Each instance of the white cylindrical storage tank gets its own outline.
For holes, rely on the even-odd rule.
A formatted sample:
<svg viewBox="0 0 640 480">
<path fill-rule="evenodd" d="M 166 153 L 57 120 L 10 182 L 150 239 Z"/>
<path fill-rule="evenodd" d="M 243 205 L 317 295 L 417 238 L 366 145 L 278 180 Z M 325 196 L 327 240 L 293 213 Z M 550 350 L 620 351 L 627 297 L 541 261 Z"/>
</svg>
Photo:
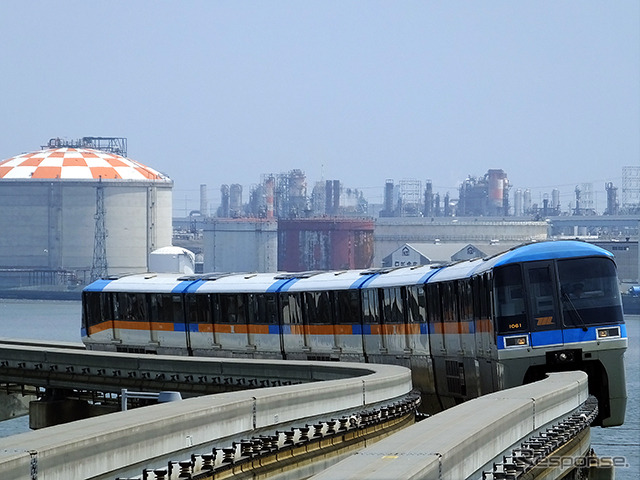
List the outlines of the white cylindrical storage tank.
<svg viewBox="0 0 640 480">
<path fill-rule="evenodd" d="M 201 184 L 200 187 L 200 214 L 203 216 L 209 216 L 208 209 L 207 192 L 207 188 L 206 184 Z"/>
<path fill-rule="evenodd" d="M 170 273 L 193 274 L 195 270 L 195 254 L 189 250 L 181 247 L 173 246 L 167 246 L 156 250 L 150 253 L 149 258 L 149 272 L 160 273 Z"/>
<path fill-rule="evenodd" d="M 526 214 L 531 213 L 532 203 L 531 192 L 529 189 L 525 189 L 523 193 L 523 213 Z"/>
<path fill-rule="evenodd" d="M 514 199 L 514 216 L 522 216 L 523 214 L 523 193 L 521 189 L 517 189 L 515 192 Z"/>
<path fill-rule="evenodd" d="M 560 192 L 557 188 L 552 190 L 552 195 L 551 206 L 554 210 L 559 211 L 560 207 Z"/>
<path fill-rule="evenodd" d="M 86 148 L 58 148 L 23 154 L 0 162 L 0 269 L 64 270 L 76 273 L 78 278 L 86 281 L 93 264 L 96 238 L 102 236 L 105 244 L 108 275 L 147 271 L 149 253 L 159 247 L 172 244 L 172 181 L 164 175 L 146 166 L 116 154 Z M 102 198 L 103 214 L 97 215 L 98 198 Z M 96 230 L 99 217 L 104 221 L 104 228 Z"/>
</svg>

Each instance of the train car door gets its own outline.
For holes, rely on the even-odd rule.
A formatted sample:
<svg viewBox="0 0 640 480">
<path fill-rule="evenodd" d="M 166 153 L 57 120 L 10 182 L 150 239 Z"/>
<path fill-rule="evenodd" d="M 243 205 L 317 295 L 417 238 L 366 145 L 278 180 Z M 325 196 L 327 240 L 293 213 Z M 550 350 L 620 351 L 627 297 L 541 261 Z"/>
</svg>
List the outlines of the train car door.
<svg viewBox="0 0 640 480">
<path fill-rule="evenodd" d="M 430 351 L 429 347 L 427 327 L 426 298 L 423 284 L 407 287 L 406 292 L 407 318 L 408 322 L 407 327 L 407 346 L 414 355 L 429 355 Z"/>
<path fill-rule="evenodd" d="M 561 316 L 559 314 L 554 264 L 550 261 L 523 263 L 527 300 L 527 306 L 529 317 L 529 324 L 531 328 L 531 345 L 534 349 L 556 345 L 563 345 L 563 336 Z"/>
<path fill-rule="evenodd" d="M 207 293 L 191 293 L 185 297 L 186 301 L 184 319 L 184 329 L 186 337 L 186 345 L 189 352 L 198 351 L 206 352 L 211 350 L 212 346 L 215 346 L 214 333 L 211 304 L 211 294 Z M 176 321 L 176 329 L 180 323 Z M 174 297 L 173 301 L 178 301 Z M 164 308 L 169 307 L 166 304 Z"/>
<path fill-rule="evenodd" d="M 397 359 L 401 358 L 409 352 L 407 343 L 406 328 L 407 321 L 405 303 L 403 300 L 403 287 L 387 287 L 380 289 L 382 304 L 382 328 L 381 335 L 385 346 L 389 355 L 394 355 Z"/>
<path fill-rule="evenodd" d="M 345 360 L 360 361 L 365 361 L 363 346 L 362 315 L 360 303 L 360 290 L 350 289 L 348 290 L 340 290 L 335 292 L 336 316 L 336 321 L 334 326 L 335 344 L 340 354 L 340 358 Z"/>
<path fill-rule="evenodd" d="M 300 293 L 281 292 L 279 295 L 279 302 L 280 316 L 282 323 L 282 345 L 287 359 L 306 359 L 306 354 L 308 350 L 308 346 L 303 321 L 302 305 Z"/>
<path fill-rule="evenodd" d="M 457 282 L 451 281 L 446 282 L 442 282 L 440 291 L 441 295 L 442 309 L 444 341 L 447 356 L 452 356 L 457 357 L 461 356 L 462 351 L 460 334 L 461 335 L 459 311 L 459 291 Z"/>
<path fill-rule="evenodd" d="M 336 347 L 334 332 L 335 317 L 335 313 L 333 297 L 333 292 L 329 291 L 314 291 L 300 293 L 303 300 L 305 343 L 312 355 L 312 358 L 330 360 L 335 351 Z"/>
<path fill-rule="evenodd" d="M 135 292 L 117 292 L 112 295 L 112 301 L 114 316 L 113 340 L 117 342 L 121 341 L 126 345 L 144 349 L 150 342 L 150 336 L 151 326 L 149 321 L 148 308 L 146 294 Z"/>
<path fill-rule="evenodd" d="M 480 369 L 480 382 L 482 394 L 494 391 L 497 387 L 497 381 L 494 374 L 494 369 L 492 363 L 497 351 L 494 336 L 494 327 L 491 318 L 490 308 L 491 303 L 490 296 L 490 282 L 487 275 L 483 274 L 484 275 L 472 278 L 473 304 L 473 311 L 475 327 L 475 346 Z"/>
<path fill-rule="evenodd" d="M 256 357 L 263 358 L 282 358 L 282 348 L 280 334 L 280 328 L 278 322 L 278 310 L 276 293 L 269 292 L 265 293 L 248 294 L 249 308 L 248 339 L 248 348 L 254 351 Z"/>
<path fill-rule="evenodd" d="M 381 335 L 380 305 L 378 289 L 372 288 L 365 288 L 361 290 L 363 323 L 363 338 L 365 354 L 368 360 L 374 361 L 386 352 L 383 335 Z"/>
<path fill-rule="evenodd" d="M 189 329 L 186 325 L 192 322 L 185 320 L 185 310 L 183 302 L 183 296 L 179 293 L 156 293 L 154 294 L 149 294 L 150 329 L 151 343 L 163 348 L 176 349 L 182 351 L 186 347 L 189 351 Z M 180 331 L 183 324 L 185 326 L 183 335 Z"/>
<path fill-rule="evenodd" d="M 426 285 L 428 325 L 429 334 L 430 350 L 433 356 L 446 356 L 446 351 L 444 341 L 444 332 L 442 316 L 442 307 L 440 299 L 440 285 L 436 283 Z"/>
<path fill-rule="evenodd" d="M 477 358 L 475 340 L 475 324 L 473 314 L 473 294 L 470 280 L 466 279 L 457 282 L 458 319 L 459 327 L 460 353 L 464 356 L 470 358 Z"/>
<path fill-rule="evenodd" d="M 247 295 L 243 293 L 218 293 L 216 298 L 219 310 L 216 313 L 218 318 L 214 317 L 214 334 L 217 341 L 221 346 L 223 350 L 227 351 L 231 356 L 247 356 L 248 335 L 247 337 L 248 326 Z"/>
</svg>

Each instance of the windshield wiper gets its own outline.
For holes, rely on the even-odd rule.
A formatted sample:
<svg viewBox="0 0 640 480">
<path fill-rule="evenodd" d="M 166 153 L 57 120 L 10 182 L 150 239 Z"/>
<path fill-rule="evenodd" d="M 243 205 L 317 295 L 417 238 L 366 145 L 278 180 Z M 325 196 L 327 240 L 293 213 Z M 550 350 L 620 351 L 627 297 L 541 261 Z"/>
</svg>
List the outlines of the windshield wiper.
<svg viewBox="0 0 640 480">
<path fill-rule="evenodd" d="M 588 328 L 586 324 L 571 299 L 569 295 L 565 292 L 562 292 L 562 296 L 564 301 L 568 303 L 571 308 L 571 310 L 575 316 L 579 321 L 582 325 L 582 330 L 586 332 Z"/>
</svg>

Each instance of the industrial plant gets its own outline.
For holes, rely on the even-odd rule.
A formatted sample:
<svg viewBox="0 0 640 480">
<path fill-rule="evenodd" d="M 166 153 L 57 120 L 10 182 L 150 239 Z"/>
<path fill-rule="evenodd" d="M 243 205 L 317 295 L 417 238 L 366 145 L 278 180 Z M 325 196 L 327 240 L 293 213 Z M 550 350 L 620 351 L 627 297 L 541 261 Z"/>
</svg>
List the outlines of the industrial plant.
<svg viewBox="0 0 640 480">
<path fill-rule="evenodd" d="M 534 203 L 529 189 L 513 188 L 504 169 L 490 169 L 482 177 L 468 176 L 459 186 L 456 195 L 437 191 L 431 180 L 406 179 L 385 181 L 383 202 L 376 204 L 368 201 L 361 189 L 348 187 L 336 179 L 316 181 L 310 189 L 304 170 L 262 174 L 244 199 L 241 184 L 221 184 L 219 205 L 210 205 L 205 184 L 200 185 L 200 208 L 189 212 L 189 216 L 172 218 L 172 179 L 154 169 L 127 158 L 127 138 L 116 137 L 86 137 L 71 141 L 52 138 L 42 149 L 0 161 L 0 294 L 18 292 L 22 297 L 30 291 L 77 292 L 91 280 L 166 267 L 181 272 L 259 272 L 361 269 L 425 263 L 444 263 L 462 258 L 488 255 L 520 243 L 567 236 L 628 242 L 622 247 L 610 246 L 623 261 L 638 266 L 637 240 L 640 209 L 640 167 L 624 167 L 621 194 L 613 183 L 606 183 L 607 206 L 603 216 L 597 215 L 591 183 L 579 185 L 574 190 L 575 200 L 563 208 L 557 188 Z M 638 279 L 637 267 L 624 274 L 631 279 Z"/>
<path fill-rule="evenodd" d="M 250 190 L 247 203 L 243 199 L 243 188 L 240 184 L 221 185 L 221 203 L 214 215 L 201 215 L 197 222 L 189 221 L 190 228 L 203 231 L 204 270 L 297 271 L 390 266 L 407 260 L 393 258 L 398 252 L 429 251 L 429 256 L 441 261 L 454 261 L 469 250 L 475 256 L 506 249 L 518 243 L 544 240 L 552 236 L 585 236 L 595 232 L 589 224 L 578 227 L 575 221 L 563 222 L 556 219 L 591 217 L 595 215 L 592 186 L 586 183 L 575 188 L 575 201 L 567 211 L 562 209 L 559 190 L 555 189 L 538 202 L 533 202 L 529 189 L 517 189 L 513 192 L 506 171 L 492 168 L 482 177 L 468 176 L 461 184 L 455 197 L 435 191 L 432 182 L 413 179 L 385 180 L 383 205 L 371 204 L 358 189 L 345 187 L 339 180 L 317 181 L 309 194 L 305 172 L 296 169 L 285 173 L 261 175 L 259 184 Z M 604 213 L 609 216 L 638 212 L 638 171 L 630 166 L 625 172 L 625 185 L 622 205 L 614 184 L 607 184 L 607 209 Z M 631 220 L 631 224 L 615 222 L 597 226 L 599 234 L 623 238 L 637 235 L 638 225 Z M 432 250 L 449 251 L 443 245 L 455 245 L 460 251 L 450 255 L 432 254 Z M 201 199 L 200 215 L 207 210 Z M 235 247 L 246 253 L 234 256 Z M 433 248 L 425 249 L 425 244 L 433 244 Z M 627 179 L 635 175 L 635 183 Z M 417 257 L 430 261 L 426 255 Z"/>
<path fill-rule="evenodd" d="M 241 184 L 221 185 L 221 204 L 212 216 L 220 218 L 307 218 L 323 216 L 350 217 L 511 217 L 544 218 L 556 216 L 597 216 L 593 183 L 584 183 L 576 186 L 571 193 L 573 200 L 566 205 L 561 204 L 561 191 L 555 188 L 535 201 L 529 188 L 517 188 L 513 191 L 506 172 L 501 169 L 490 169 L 482 176 L 469 176 L 459 184 L 456 197 L 448 192 L 436 192 L 431 180 L 401 179 L 397 183 L 392 179 L 386 179 L 384 186 L 384 199 L 381 205 L 371 204 L 360 189 L 347 187 L 339 180 L 325 180 L 316 182 L 309 193 L 306 175 L 301 169 L 295 169 L 285 173 L 262 175 L 259 184 L 250 190 L 246 203 L 243 198 L 243 188 Z M 622 190 L 610 182 L 605 183 L 606 201 L 605 215 L 627 215 L 640 214 L 640 167 L 623 167 Z M 200 213 L 207 215 L 202 207 Z"/>
</svg>

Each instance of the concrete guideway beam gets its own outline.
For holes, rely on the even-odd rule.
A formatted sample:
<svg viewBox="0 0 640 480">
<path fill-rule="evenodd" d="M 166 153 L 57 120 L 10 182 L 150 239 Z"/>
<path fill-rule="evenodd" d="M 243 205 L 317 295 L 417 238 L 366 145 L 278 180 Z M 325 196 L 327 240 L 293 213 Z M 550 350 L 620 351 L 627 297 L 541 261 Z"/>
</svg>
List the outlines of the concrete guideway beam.
<svg viewBox="0 0 640 480">
<path fill-rule="evenodd" d="M 276 380 L 280 383 L 303 383 L 356 377 L 370 374 L 373 370 L 369 365 L 341 363 L 339 367 L 334 363 L 286 362 L 286 369 L 281 361 L 242 359 L 221 359 L 217 357 L 190 357 L 90 351 L 70 348 L 59 348 L 46 344 L 38 345 L 35 341 L 28 345 L 3 343 L 0 339 L 0 383 L 11 383 L 50 388 L 77 388 L 118 393 L 123 387 L 138 390 L 174 390 L 199 394 L 219 392 L 212 388 L 223 380 L 234 380 L 251 379 L 257 382 L 261 380 Z M 275 386 L 271 381 L 265 386 Z"/>
<path fill-rule="evenodd" d="M 486 395 L 444 411 L 403 430 L 353 455 L 311 478 L 315 480 L 331 480 L 337 478 L 345 480 L 381 480 L 391 478 L 400 478 L 408 480 L 458 480 L 468 478 L 479 471 L 495 458 L 516 445 L 540 428 L 566 416 L 581 406 L 588 397 L 587 375 L 583 372 L 549 373 L 547 379 L 530 384 Z"/>
<path fill-rule="evenodd" d="M 87 364 L 118 365 L 129 368 L 162 368 L 157 365 L 151 367 L 148 362 L 186 362 L 185 367 L 199 369 L 209 366 L 209 371 L 231 371 L 249 376 L 257 372 L 264 376 L 278 373 L 280 377 L 307 379 L 308 383 L 211 395 L 100 416 L 0 439 L 0 470 L 8 479 L 32 479 L 34 470 L 49 479 L 90 478 L 117 470 L 123 466 L 136 464 L 205 443 L 266 427 L 271 428 L 301 419 L 357 408 L 405 395 L 412 390 L 411 373 L 407 368 L 389 365 L 369 365 L 321 362 L 291 362 L 260 360 L 188 358 L 153 356 L 140 357 L 109 353 L 80 352 Z M 67 366 L 70 359 L 64 352 L 38 350 L 29 353 L 26 358 L 15 351 L 4 361 L 42 364 L 51 360 Z M 76 357 L 77 365 L 81 368 L 83 360 Z"/>
</svg>

